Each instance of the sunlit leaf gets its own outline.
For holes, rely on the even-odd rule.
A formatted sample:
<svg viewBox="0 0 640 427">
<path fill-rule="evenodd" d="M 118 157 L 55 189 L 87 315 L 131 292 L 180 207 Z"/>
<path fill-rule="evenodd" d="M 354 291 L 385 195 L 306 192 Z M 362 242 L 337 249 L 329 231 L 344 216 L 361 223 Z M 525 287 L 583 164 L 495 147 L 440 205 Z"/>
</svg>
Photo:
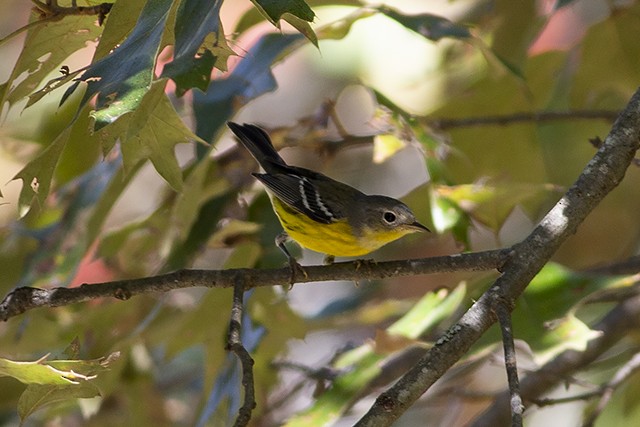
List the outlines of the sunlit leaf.
<svg viewBox="0 0 640 427">
<path fill-rule="evenodd" d="M 64 19 L 52 21 L 37 25 L 28 31 L 24 46 L 7 82 L 0 89 L 0 106 L 7 102 L 11 105 L 32 93 L 48 74 L 55 70 L 73 53 L 84 47 L 88 41 L 97 39 L 102 30 L 97 24 L 95 16 L 79 15 L 69 15 Z"/>
<path fill-rule="evenodd" d="M 434 186 L 434 190 L 439 196 L 448 200 L 465 211 L 474 219 L 495 231 L 499 230 L 516 206 L 526 206 L 525 210 L 535 216 L 544 202 L 548 199 L 551 192 L 558 191 L 558 186 L 542 184 L 522 184 L 510 182 L 503 184 L 491 184 L 487 183 L 477 184 L 466 184 L 454 186 Z"/>
<path fill-rule="evenodd" d="M 375 135 L 374 138 L 374 148 L 373 159 L 375 163 L 381 163 L 393 156 L 395 153 L 405 147 L 405 143 L 398 138 L 394 135 L 391 134 Z"/>
<path fill-rule="evenodd" d="M 599 331 L 592 330 L 584 323 L 572 315 L 569 315 L 552 323 L 551 329 L 543 333 L 540 341 L 540 345 L 544 350 L 535 353 L 536 360 L 539 364 L 543 364 L 561 352 L 568 350 L 573 350 L 583 352 L 586 348 L 589 341 L 602 335 Z"/>
<path fill-rule="evenodd" d="M 94 372 L 98 370 L 104 369 L 103 360 L 101 359 L 90 361 L 81 360 L 51 361 L 47 361 L 46 357 L 36 361 L 28 362 L 19 362 L 6 359 L 0 358 L 0 376 L 10 376 L 26 384 L 38 384 L 61 385 L 78 384 L 83 381 L 87 381 L 95 378 Z"/>
<path fill-rule="evenodd" d="M 446 290 L 428 293 L 412 307 L 413 308 L 386 330 L 391 334 L 398 335 L 412 339 L 417 339 L 426 331 L 430 330 L 442 321 L 452 315 L 461 305 L 466 295 L 466 287 L 463 283 L 450 292 Z"/>
<path fill-rule="evenodd" d="M 192 141 L 204 142 L 190 131 L 182 121 L 164 93 L 165 81 L 160 81 L 153 85 L 141 101 L 136 111 L 132 114 L 128 123 L 125 139 L 122 144 L 123 159 L 125 171 L 129 171 L 141 161 L 149 159 L 161 176 L 176 190 L 180 190 L 182 186 L 182 172 L 175 155 L 174 149 L 175 145 Z"/>
</svg>

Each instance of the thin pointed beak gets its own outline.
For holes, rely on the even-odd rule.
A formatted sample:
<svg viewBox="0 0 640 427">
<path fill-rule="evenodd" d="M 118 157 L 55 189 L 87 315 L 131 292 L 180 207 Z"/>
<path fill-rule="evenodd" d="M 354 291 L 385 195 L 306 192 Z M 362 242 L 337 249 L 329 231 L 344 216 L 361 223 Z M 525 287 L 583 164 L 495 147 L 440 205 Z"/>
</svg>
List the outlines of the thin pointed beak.
<svg viewBox="0 0 640 427">
<path fill-rule="evenodd" d="M 416 221 L 409 225 L 414 228 L 418 231 L 422 231 L 431 232 L 431 230 L 425 226 Z"/>
</svg>

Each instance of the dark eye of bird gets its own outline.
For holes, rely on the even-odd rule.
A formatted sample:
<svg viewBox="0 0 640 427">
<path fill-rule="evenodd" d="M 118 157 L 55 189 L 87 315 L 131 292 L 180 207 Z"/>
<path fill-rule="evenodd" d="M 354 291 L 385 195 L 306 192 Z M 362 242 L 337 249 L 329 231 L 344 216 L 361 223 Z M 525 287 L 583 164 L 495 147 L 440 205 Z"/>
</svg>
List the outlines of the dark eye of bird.
<svg viewBox="0 0 640 427">
<path fill-rule="evenodd" d="M 385 212 L 383 216 L 384 220 L 388 223 L 392 223 L 396 221 L 396 215 L 392 212 L 388 211 L 386 212 Z"/>
</svg>

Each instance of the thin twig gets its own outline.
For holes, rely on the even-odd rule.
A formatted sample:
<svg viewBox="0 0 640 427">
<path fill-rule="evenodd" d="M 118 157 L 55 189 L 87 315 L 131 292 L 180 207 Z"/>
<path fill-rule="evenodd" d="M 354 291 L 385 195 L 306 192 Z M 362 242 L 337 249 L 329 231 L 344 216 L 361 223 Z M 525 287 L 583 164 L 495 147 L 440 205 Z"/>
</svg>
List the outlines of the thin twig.
<svg viewBox="0 0 640 427">
<path fill-rule="evenodd" d="M 505 115 L 474 117 L 441 119 L 433 118 L 428 118 L 428 124 L 440 130 L 447 130 L 457 128 L 476 126 L 491 126 L 498 125 L 502 126 L 522 122 L 541 122 L 574 119 L 599 119 L 611 121 L 615 120 L 620 113 L 619 111 L 603 110 L 573 110 L 575 111 L 557 112 L 524 112 Z"/>
<path fill-rule="evenodd" d="M 254 362 L 251 356 L 242 343 L 241 331 L 242 327 L 244 286 L 244 282 L 240 276 L 236 276 L 234 283 L 233 304 L 232 304 L 227 347 L 227 350 L 232 351 L 240 361 L 242 372 L 242 383 L 244 390 L 244 401 L 238 412 L 234 427 L 243 427 L 248 425 L 251 419 L 252 411 L 256 407 L 255 394 L 255 389 L 253 377 L 253 368 Z"/>
<path fill-rule="evenodd" d="M 125 300 L 137 295 L 155 292 L 166 292 L 171 290 L 202 286 L 213 288 L 230 288 L 235 286 L 236 277 L 243 277 L 245 290 L 256 287 L 281 285 L 289 283 L 291 272 L 288 268 L 274 269 L 182 270 L 163 275 L 93 284 L 83 284 L 78 287 L 45 289 L 29 287 L 18 288 L 9 293 L 0 304 L 0 319 L 5 320 L 37 307 L 57 307 L 107 297 Z M 305 275 L 300 275 L 298 283 L 331 280 L 362 280 L 422 274 L 467 271 L 483 271 L 500 268 L 508 260 L 510 253 L 509 249 L 496 250 L 411 260 L 380 262 L 371 262 L 357 261 L 336 263 L 326 266 L 304 266 Z"/>
<path fill-rule="evenodd" d="M 589 341 L 584 351 L 567 350 L 559 354 L 536 371 L 521 379 L 521 391 L 523 398 L 526 402 L 536 402 L 540 397 L 559 384 L 569 375 L 588 367 L 604 353 L 608 351 L 619 341 L 628 334 L 628 330 L 636 330 L 640 325 L 640 295 L 618 304 L 604 316 L 601 320 L 590 328 L 602 332 L 599 336 Z M 496 397 L 493 402 L 470 426 L 474 427 L 482 427 L 508 424 L 509 391 L 505 390 Z"/>
<path fill-rule="evenodd" d="M 524 408 L 521 395 L 517 367 L 516 355 L 511 318 L 511 312 L 513 308 L 508 306 L 508 301 L 496 304 L 496 313 L 501 328 L 506 370 L 510 395 L 510 406 L 512 427 L 521 427 L 523 424 L 523 414 Z"/>
<path fill-rule="evenodd" d="M 602 412 L 610 400 L 615 390 L 634 373 L 640 369 L 640 353 L 636 353 L 633 357 L 618 370 L 610 382 L 601 387 L 601 396 L 595 408 L 583 425 L 585 427 L 592 427 L 598 417 Z"/>
</svg>

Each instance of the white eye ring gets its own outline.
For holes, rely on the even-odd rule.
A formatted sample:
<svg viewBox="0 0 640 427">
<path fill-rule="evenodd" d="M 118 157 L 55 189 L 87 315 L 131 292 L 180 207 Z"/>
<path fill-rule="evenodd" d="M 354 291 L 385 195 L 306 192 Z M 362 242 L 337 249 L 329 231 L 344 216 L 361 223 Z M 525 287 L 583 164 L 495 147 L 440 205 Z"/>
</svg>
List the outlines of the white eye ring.
<svg viewBox="0 0 640 427">
<path fill-rule="evenodd" d="M 386 223 L 391 224 L 395 223 L 397 219 L 397 218 L 396 214 L 390 211 L 386 211 L 383 215 L 383 219 Z"/>
</svg>

